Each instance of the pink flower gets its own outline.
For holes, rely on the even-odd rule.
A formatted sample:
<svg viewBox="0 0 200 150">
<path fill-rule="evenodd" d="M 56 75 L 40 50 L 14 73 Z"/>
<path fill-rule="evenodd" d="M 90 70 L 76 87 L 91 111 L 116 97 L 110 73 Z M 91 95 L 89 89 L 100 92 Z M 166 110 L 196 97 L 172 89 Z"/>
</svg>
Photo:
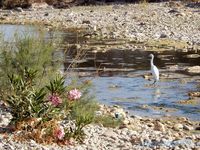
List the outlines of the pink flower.
<svg viewBox="0 0 200 150">
<path fill-rule="evenodd" d="M 70 91 L 69 91 L 68 95 L 68 99 L 71 100 L 75 100 L 79 99 L 82 95 L 82 94 L 79 90 L 75 89 Z"/>
<path fill-rule="evenodd" d="M 53 135 L 54 133 L 54 136 L 60 140 L 62 140 L 63 139 L 65 134 L 64 130 L 62 126 L 58 127 L 55 129 Z"/>
<path fill-rule="evenodd" d="M 62 99 L 56 94 L 52 94 L 54 95 L 50 95 L 48 98 L 51 103 L 55 106 L 57 106 L 62 103 Z"/>
</svg>

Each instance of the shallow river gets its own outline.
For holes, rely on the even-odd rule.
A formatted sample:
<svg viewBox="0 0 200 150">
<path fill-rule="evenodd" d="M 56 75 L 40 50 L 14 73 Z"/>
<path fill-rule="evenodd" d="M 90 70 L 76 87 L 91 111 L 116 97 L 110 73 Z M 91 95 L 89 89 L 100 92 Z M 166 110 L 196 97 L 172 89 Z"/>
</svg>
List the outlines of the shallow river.
<svg viewBox="0 0 200 150">
<path fill-rule="evenodd" d="M 88 79 L 92 81 L 94 88 L 90 91 L 95 94 L 98 100 L 102 103 L 110 105 L 119 105 L 127 109 L 127 112 L 143 116 L 159 117 L 165 115 L 185 116 L 196 120 L 200 120 L 200 104 L 199 99 L 196 104 L 182 104 L 178 102 L 181 100 L 188 100 L 188 92 L 193 91 L 198 91 L 199 89 L 197 81 L 200 79 L 200 75 L 190 76 L 179 70 L 182 67 L 200 65 L 200 57 L 193 58 L 187 57 L 191 54 L 195 54 L 200 56 L 200 52 L 184 52 L 166 51 L 158 53 L 154 52 L 155 56 L 155 65 L 157 65 L 161 74 L 161 79 L 155 87 L 150 84 L 154 81 L 147 80 L 142 76 L 149 74 L 150 64 L 148 56 L 151 52 L 138 50 L 138 51 L 112 49 L 112 50 L 105 52 L 97 52 L 99 53 L 88 52 L 84 60 L 79 63 L 76 70 L 84 75 L 80 78 L 84 80 Z M 7 40 L 11 38 L 16 30 L 22 34 L 26 34 L 35 35 L 35 29 L 31 28 L 28 31 L 26 26 L 8 25 L 0 25 L 0 32 L 4 33 Z M 77 38 L 74 33 L 63 33 L 57 32 L 57 37 L 62 38 L 67 42 L 73 43 Z M 65 57 L 66 59 L 64 65 L 65 69 L 67 68 L 72 58 L 70 55 Z M 170 70 L 169 67 L 177 64 L 180 67 L 174 70 Z M 98 69 L 98 75 L 96 73 Z"/>
</svg>

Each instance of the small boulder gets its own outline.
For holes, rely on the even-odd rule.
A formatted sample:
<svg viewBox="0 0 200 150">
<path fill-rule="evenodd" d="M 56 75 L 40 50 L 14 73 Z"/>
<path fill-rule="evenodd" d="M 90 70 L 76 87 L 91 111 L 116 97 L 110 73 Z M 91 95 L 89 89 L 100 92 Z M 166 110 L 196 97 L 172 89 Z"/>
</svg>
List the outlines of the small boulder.
<svg viewBox="0 0 200 150">
<path fill-rule="evenodd" d="M 199 126 L 194 129 L 200 131 L 200 126 Z"/>
<path fill-rule="evenodd" d="M 128 120 L 127 118 L 123 120 L 123 124 L 126 125 L 130 124 L 129 118 Z"/>
<path fill-rule="evenodd" d="M 16 6 L 15 11 L 20 12 L 24 12 L 22 8 L 21 7 L 17 7 Z"/>
<path fill-rule="evenodd" d="M 90 24 L 90 21 L 88 20 L 84 20 L 83 19 L 82 24 Z"/>
<path fill-rule="evenodd" d="M 199 54 L 190 54 L 186 55 L 186 58 L 199 58 L 200 56 Z"/>
<path fill-rule="evenodd" d="M 188 95 L 191 97 L 200 97 L 200 92 L 190 92 Z"/>
<path fill-rule="evenodd" d="M 44 3 L 33 3 L 31 4 L 31 8 L 36 9 L 45 9 L 49 8 L 49 5 L 47 3 L 43 2 Z"/>
<path fill-rule="evenodd" d="M 200 73 L 200 66 L 194 66 L 190 67 L 187 67 L 189 68 L 185 69 L 186 72 L 191 73 Z"/>
<path fill-rule="evenodd" d="M 117 132 L 116 134 L 112 129 L 109 129 L 105 131 L 102 135 L 105 137 L 109 137 L 115 140 L 118 138 Z"/>
<path fill-rule="evenodd" d="M 186 130 L 190 131 L 194 129 L 192 126 L 184 125 L 183 124 L 183 129 Z"/>
<path fill-rule="evenodd" d="M 172 9 L 167 12 L 173 14 L 180 13 L 177 9 L 176 9 Z"/>
<path fill-rule="evenodd" d="M 44 15 L 44 16 L 48 16 L 49 14 L 47 11 Z"/>
<path fill-rule="evenodd" d="M 174 125 L 173 128 L 174 130 L 179 131 L 183 129 L 183 125 L 179 123 L 178 123 Z"/>
<path fill-rule="evenodd" d="M 158 131 L 165 132 L 166 130 L 165 129 L 165 125 L 158 121 L 154 123 L 154 129 Z"/>
<path fill-rule="evenodd" d="M 167 34 L 163 33 L 160 35 L 160 38 L 167 38 L 169 36 Z"/>
</svg>

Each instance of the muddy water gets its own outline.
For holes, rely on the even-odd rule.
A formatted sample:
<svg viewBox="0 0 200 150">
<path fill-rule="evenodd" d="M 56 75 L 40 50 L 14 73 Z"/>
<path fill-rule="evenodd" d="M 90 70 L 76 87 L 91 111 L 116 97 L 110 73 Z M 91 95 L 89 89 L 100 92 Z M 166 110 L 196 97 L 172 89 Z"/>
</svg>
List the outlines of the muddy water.
<svg viewBox="0 0 200 150">
<path fill-rule="evenodd" d="M 154 52 L 155 56 L 155 65 L 157 65 L 161 74 L 161 79 L 155 87 L 150 84 L 154 81 L 147 80 L 142 76 L 149 74 L 150 65 L 148 56 L 151 52 L 140 50 L 127 50 L 121 49 L 121 50 L 112 48 L 112 49 L 106 52 L 98 52 L 94 53 L 89 51 L 82 60 L 78 62 L 74 71 L 80 72 L 82 80 L 91 80 L 94 86 L 90 93 L 95 94 L 98 100 L 102 103 L 110 105 L 119 105 L 127 109 L 129 113 L 145 116 L 158 117 L 165 115 L 185 116 L 196 120 L 200 120 L 200 99 L 194 104 L 180 104 L 179 101 L 188 99 L 188 92 L 199 90 L 197 86 L 200 79 L 200 75 L 191 76 L 182 71 L 184 67 L 189 66 L 200 65 L 200 52 L 196 52 L 192 51 L 188 52 L 166 51 L 160 52 Z M 7 39 L 10 39 L 11 33 L 17 30 L 33 34 L 35 29 L 27 32 L 27 26 L 0 25 L 0 32 L 2 28 Z M 65 43 L 75 43 L 84 41 L 81 38 L 77 39 L 77 35 L 73 33 L 63 33 L 59 32 L 57 36 L 64 39 Z M 73 53 L 66 53 L 64 67 L 65 71 L 73 58 Z M 174 69 L 169 69 L 170 66 L 179 65 Z M 190 58 L 191 54 L 194 54 L 198 57 Z M 47 34 L 51 36 L 51 33 Z"/>
</svg>

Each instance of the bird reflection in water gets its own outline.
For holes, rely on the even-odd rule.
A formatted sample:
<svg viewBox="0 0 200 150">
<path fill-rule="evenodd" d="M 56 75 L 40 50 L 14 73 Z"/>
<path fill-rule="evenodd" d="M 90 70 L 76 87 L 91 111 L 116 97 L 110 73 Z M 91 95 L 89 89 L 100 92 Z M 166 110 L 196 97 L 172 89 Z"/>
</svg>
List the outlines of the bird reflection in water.
<svg viewBox="0 0 200 150">
<path fill-rule="evenodd" d="M 152 99 L 154 102 L 158 102 L 161 96 L 160 88 L 154 88 L 154 90 L 152 94 Z"/>
</svg>

